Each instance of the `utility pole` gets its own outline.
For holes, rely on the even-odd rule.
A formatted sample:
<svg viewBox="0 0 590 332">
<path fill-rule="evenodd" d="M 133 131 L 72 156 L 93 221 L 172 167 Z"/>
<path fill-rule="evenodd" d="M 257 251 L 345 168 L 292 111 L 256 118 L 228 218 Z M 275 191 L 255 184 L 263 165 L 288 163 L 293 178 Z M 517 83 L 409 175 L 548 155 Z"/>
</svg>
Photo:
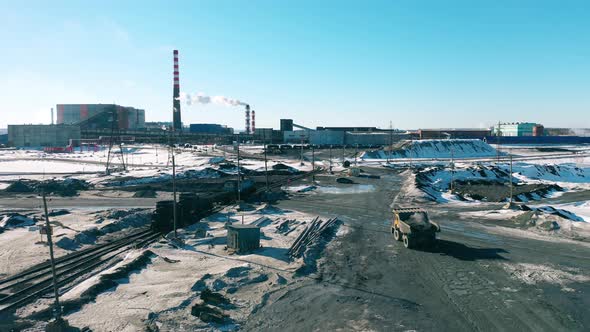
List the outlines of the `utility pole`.
<svg viewBox="0 0 590 332">
<path fill-rule="evenodd" d="M 311 147 L 312 151 L 312 183 L 315 183 L 315 173 L 313 173 L 315 170 L 315 149 L 312 143 Z"/>
<path fill-rule="evenodd" d="M 119 144 L 121 159 L 123 167 L 123 170 L 126 170 L 126 165 L 124 153 L 123 148 L 123 144 L 119 137 Z"/>
<path fill-rule="evenodd" d="M 355 166 L 357 166 L 357 162 L 358 146 L 358 142 L 355 146 L 355 151 L 354 160 Z"/>
<path fill-rule="evenodd" d="M 268 175 L 267 156 L 267 145 L 266 136 L 267 132 L 265 130 L 264 132 L 264 153 L 265 171 L 266 190 L 268 193 L 269 191 L 269 180 Z"/>
<path fill-rule="evenodd" d="M 509 151 L 510 167 L 510 171 L 509 175 L 510 181 L 510 199 L 509 201 L 511 206 L 513 203 L 513 185 L 512 176 L 513 172 L 512 167 L 512 163 L 513 161 L 511 151 Z"/>
<path fill-rule="evenodd" d="M 105 171 L 106 175 L 110 175 L 110 169 L 109 171 L 111 151 L 113 144 L 113 139 L 115 128 L 115 112 L 113 112 L 112 111 L 110 121 L 111 119 L 111 133 L 109 139 L 109 146 L 107 156 L 106 166 L 106 170 Z"/>
<path fill-rule="evenodd" d="M 237 186 L 237 192 L 238 204 L 240 204 L 241 196 L 241 185 L 240 158 L 240 134 L 238 131 L 237 138 Z"/>
<path fill-rule="evenodd" d="M 500 144 L 501 124 L 499 120 L 496 134 L 497 138 L 497 163 L 501 162 L 500 161 Z"/>
<path fill-rule="evenodd" d="M 53 252 L 52 231 L 49 220 L 46 199 L 46 195 L 43 189 L 42 194 L 45 215 L 47 240 L 49 245 L 50 257 L 51 266 L 52 270 L 52 274 L 54 293 L 55 298 L 56 314 L 56 318 L 59 320 L 62 314 L 61 307 L 59 299 L 59 295 L 55 265 L 54 253 Z"/>
<path fill-rule="evenodd" d="M 453 146 L 452 144 L 450 145 L 451 149 L 451 195 L 455 189 L 454 174 L 455 176 L 455 165 L 453 153 Z"/>
<path fill-rule="evenodd" d="M 329 170 L 331 174 L 332 172 L 332 145 L 330 145 L 329 148 Z"/>
<path fill-rule="evenodd" d="M 173 174 L 172 178 L 173 190 L 173 220 L 174 238 L 177 238 L 177 203 L 176 182 L 175 163 L 174 146 L 172 146 L 172 166 Z"/>
<path fill-rule="evenodd" d="M 302 166 L 304 165 L 303 160 L 303 137 L 305 136 L 301 135 L 300 138 L 301 138 L 300 143 L 300 165 Z"/>
<path fill-rule="evenodd" d="M 409 166 L 411 170 L 412 168 L 412 154 L 413 146 L 413 142 L 414 141 L 410 140 L 410 147 L 409 152 L 410 158 L 409 162 L 410 162 Z"/>
<path fill-rule="evenodd" d="M 389 164 L 390 163 L 391 155 L 392 146 L 393 136 L 392 122 L 390 121 L 389 141 L 389 149 L 387 157 L 387 164 Z"/>
</svg>

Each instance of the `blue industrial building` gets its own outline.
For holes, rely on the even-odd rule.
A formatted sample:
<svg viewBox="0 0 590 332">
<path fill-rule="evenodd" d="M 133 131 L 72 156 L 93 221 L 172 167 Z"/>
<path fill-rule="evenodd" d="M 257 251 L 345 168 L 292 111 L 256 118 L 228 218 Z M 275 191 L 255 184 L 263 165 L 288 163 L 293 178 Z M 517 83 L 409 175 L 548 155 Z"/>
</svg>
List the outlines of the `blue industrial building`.
<svg viewBox="0 0 590 332">
<path fill-rule="evenodd" d="M 189 129 L 191 133 L 200 133 L 221 134 L 232 134 L 233 130 L 232 129 L 222 125 L 218 124 L 190 124 L 190 128 Z"/>
</svg>

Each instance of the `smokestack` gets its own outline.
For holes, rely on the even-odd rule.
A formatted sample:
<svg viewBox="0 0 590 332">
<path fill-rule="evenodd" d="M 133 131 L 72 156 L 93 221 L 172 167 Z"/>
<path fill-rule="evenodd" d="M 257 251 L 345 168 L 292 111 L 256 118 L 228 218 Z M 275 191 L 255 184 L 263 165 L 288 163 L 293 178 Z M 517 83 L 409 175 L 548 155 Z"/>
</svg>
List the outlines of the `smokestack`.
<svg viewBox="0 0 590 332">
<path fill-rule="evenodd" d="M 179 75 L 178 54 L 178 50 L 174 50 L 173 53 L 174 60 L 173 83 L 173 130 L 178 131 L 182 131 L 181 114 L 180 103 L 179 96 L 180 98 Z"/>
<path fill-rule="evenodd" d="M 251 129 L 253 135 L 255 132 L 255 110 L 252 110 L 251 113 Z"/>
<path fill-rule="evenodd" d="M 54 123 L 54 115 L 53 108 L 51 108 L 51 125 L 55 124 Z"/>
<path fill-rule="evenodd" d="M 250 134 L 250 106 L 247 104 L 245 107 L 245 130 L 246 134 Z"/>
</svg>

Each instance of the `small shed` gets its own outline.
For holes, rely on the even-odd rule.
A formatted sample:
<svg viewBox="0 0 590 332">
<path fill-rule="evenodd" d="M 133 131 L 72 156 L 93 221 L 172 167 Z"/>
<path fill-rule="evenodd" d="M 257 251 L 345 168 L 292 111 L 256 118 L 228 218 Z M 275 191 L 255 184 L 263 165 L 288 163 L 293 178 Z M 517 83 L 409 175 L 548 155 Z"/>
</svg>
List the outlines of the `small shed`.
<svg viewBox="0 0 590 332">
<path fill-rule="evenodd" d="M 227 225 L 227 244 L 228 248 L 233 249 L 237 252 L 241 253 L 249 251 L 256 249 L 260 247 L 260 227 L 253 225 L 237 224 Z"/>
</svg>

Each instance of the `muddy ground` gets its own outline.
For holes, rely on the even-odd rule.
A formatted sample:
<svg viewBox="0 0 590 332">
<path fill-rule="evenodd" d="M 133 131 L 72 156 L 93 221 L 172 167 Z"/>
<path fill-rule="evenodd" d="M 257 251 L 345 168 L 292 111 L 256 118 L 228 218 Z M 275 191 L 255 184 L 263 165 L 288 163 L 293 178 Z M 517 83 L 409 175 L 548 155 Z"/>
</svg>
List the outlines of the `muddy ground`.
<svg viewBox="0 0 590 332">
<path fill-rule="evenodd" d="M 395 171 L 384 169 L 366 169 L 367 173 L 382 175 L 380 179 L 356 178 L 355 182 L 375 190 L 353 191 L 349 185 L 335 183 L 335 177 L 317 176 L 319 183 L 340 189 L 327 192 L 319 190 L 295 195 L 278 203 L 278 207 L 318 215 L 338 217 L 344 223 L 341 227 L 342 234 L 326 248 L 316 271 L 299 277 L 294 282 L 267 294 L 262 304 L 257 307 L 242 328 L 247 331 L 368 330 L 386 331 L 411 330 L 477 331 L 506 330 L 539 331 L 584 331 L 590 329 L 590 318 L 587 314 L 590 303 L 590 282 L 582 277 L 590 275 L 590 246 L 583 242 L 546 241 L 535 237 L 517 236 L 509 232 L 495 232 L 495 224 L 479 218 L 461 216 L 462 212 L 480 208 L 442 205 L 434 202 L 420 202 L 429 211 L 432 219 L 440 223 L 442 228 L 437 246 L 427 250 L 407 250 L 392 238 L 390 230 L 390 206 L 393 201 L 406 205 L 403 197 L 399 195 L 402 179 Z M 159 198 L 133 198 L 130 193 L 102 192 L 83 192 L 77 197 L 51 197 L 51 208 L 84 207 L 90 209 L 152 207 Z M 39 209 L 41 200 L 35 195 L 16 197 L 0 197 L 0 209 L 26 208 Z M 578 199 L 579 193 L 566 193 L 555 200 Z"/>
<path fill-rule="evenodd" d="M 376 330 L 380 331 L 403 330 L 486 331 L 496 330 L 549 331 L 563 330 L 582 331 L 590 328 L 590 317 L 586 314 L 590 303 L 590 284 L 573 277 L 566 286 L 548 281 L 553 275 L 532 284 L 517 278 L 516 267 L 545 266 L 564 271 L 575 266 L 577 276 L 587 276 L 590 272 L 590 249 L 582 243 L 567 243 L 546 241 L 500 234 L 490 234 L 483 221 L 473 218 L 465 221 L 459 219 L 460 209 L 452 209 L 433 203 L 425 203 L 433 219 L 440 223 L 443 229 L 437 246 L 430 250 L 407 250 L 393 240 L 390 231 L 390 205 L 400 189 L 401 179 L 395 173 L 383 171 L 381 180 L 364 179 L 360 180 L 377 186 L 375 191 L 362 194 L 317 194 L 301 195 L 279 203 L 280 207 L 336 216 L 341 218 L 349 232 L 327 248 L 318 272 L 269 295 L 268 303 L 250 317 L 244 330 L 300 331 L 305 330 Z"/>
</svg>

